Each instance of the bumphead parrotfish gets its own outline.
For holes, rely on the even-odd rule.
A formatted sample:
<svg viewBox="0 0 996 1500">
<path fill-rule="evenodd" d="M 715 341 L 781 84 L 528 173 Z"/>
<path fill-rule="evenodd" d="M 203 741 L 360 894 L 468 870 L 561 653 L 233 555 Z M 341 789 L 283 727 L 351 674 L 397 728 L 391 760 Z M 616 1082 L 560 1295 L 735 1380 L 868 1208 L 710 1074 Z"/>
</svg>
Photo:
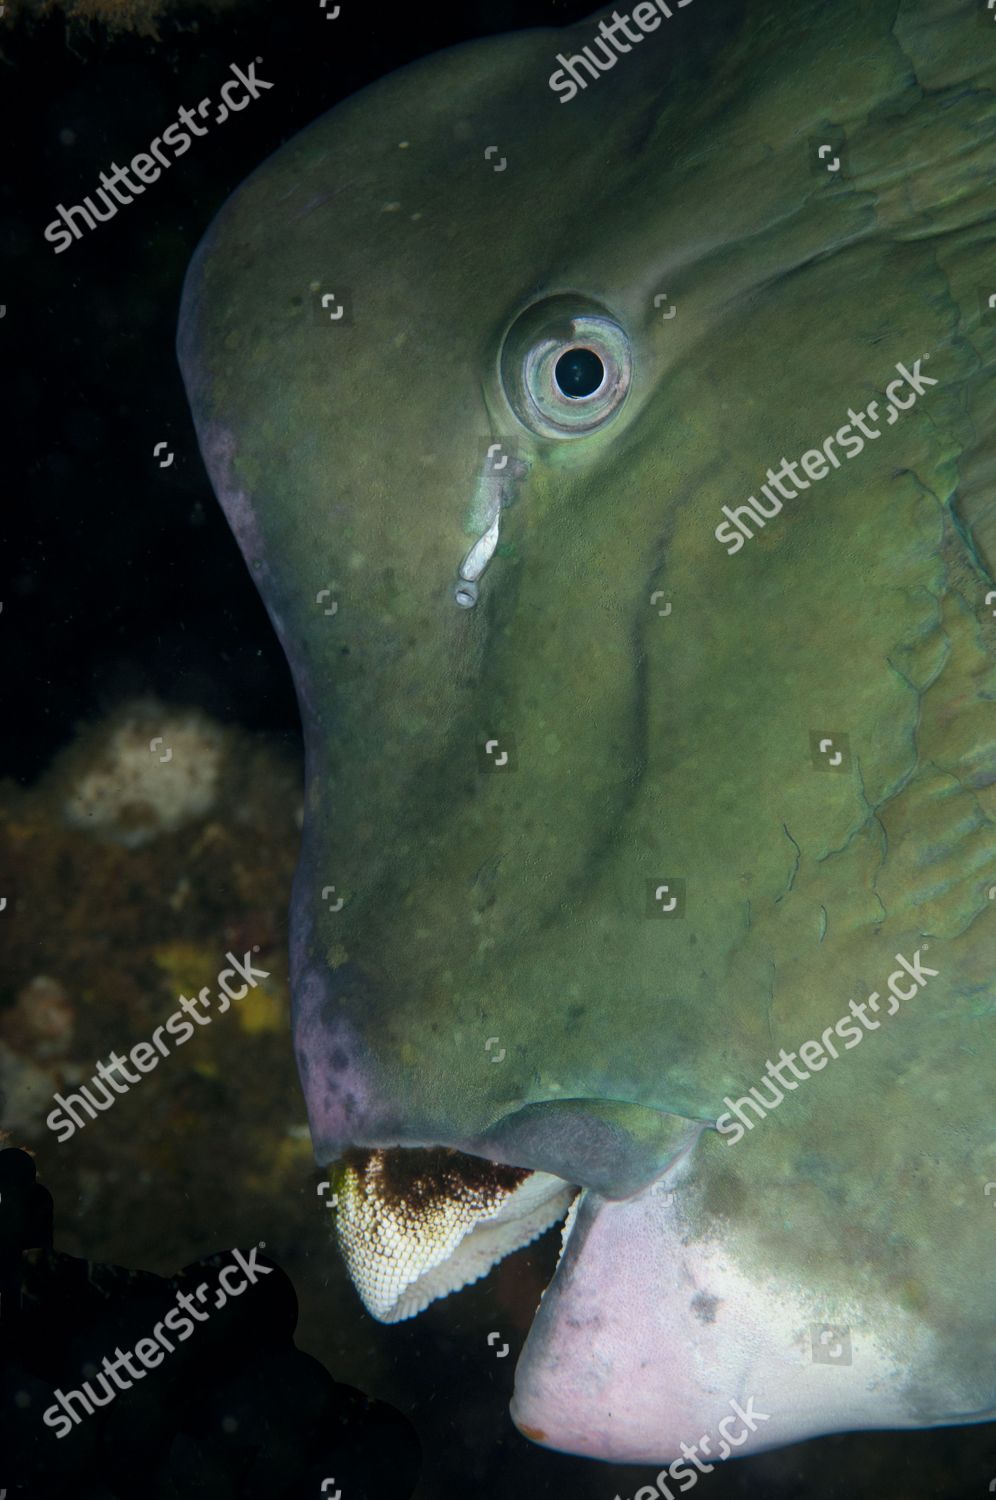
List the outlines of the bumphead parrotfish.
<svg viewBox="0 0 996 1500">
<path fill-rule="evenodd" d="M 536 30 L 465 44 L 407 67 L 347 100 L 279 149 L 226 203 L 195 255 L 184 292 L 178 347 L 203 459 L 294 672 L 306 745 L 306 809 L 291 932 L 295 1045 L 318 1163 L 335 1165 L 338 1238 L 361 1297 L 384 1322 L 410 1316 L 562 1219 L 565 1247 L 520 1359 L 511 1414 L 523 1433 L 550 1447 L 617 1461 L 663 1461 L 752 1401 L 763 1416 L 710 1451 L 720 1458 L 835 1430 L 979 1422 L 996 1415 L 993 1080 L 996 979 L 996 19 L 967 0 L 648 1 L 562 31 Z"/>
</svg>

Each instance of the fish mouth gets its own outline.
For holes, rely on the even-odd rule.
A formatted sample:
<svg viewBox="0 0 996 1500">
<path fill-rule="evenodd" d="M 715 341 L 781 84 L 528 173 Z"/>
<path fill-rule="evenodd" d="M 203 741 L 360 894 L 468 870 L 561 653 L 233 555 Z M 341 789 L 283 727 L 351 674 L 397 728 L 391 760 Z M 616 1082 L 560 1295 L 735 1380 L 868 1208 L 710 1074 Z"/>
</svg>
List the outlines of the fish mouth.
<svg viewBox="0 0 996 1500">
<path fill-rule="evenodd" d="M 410 1319 L 436 1301 L 482 1278 L 502 1259 L 536 1240 L 559 1220 L 567 1220 L 582 1188 L 550 1173 L 498 1163 L 450 1148 L 349 1149 L 328 1171 L 335 1196 L 335 1234 L 349 1274 L 366 1309 L 382 1324 Z"/>
<path fill-rule="evenodd" d="M 423 1312 L 428 1305 L 481 1279 L 501 1260 L 535 1241 L 559 1220 L 563 1220 L 562 1258 L 581 1194 L 588 1189 L 614 1201 L 628 1199 L 682 1170 L 707 1122 L 642 1107 L 596 1100 L 535 1103 L 507 1116 L 474 1142 L 475 1155 L 450 1146 L 351 1146 L 328 1168 L 336 1205 L 336 1240 L 361 1300 L 379 1323 L 397 1323 Z"/>
<path fill-rule="evenodd" d="M 463 1148 L 452 1145 L 351 1145 L 334 1156 L 327 1170 L 334 1194 L 336 1239 L 353 1283 L 370 1314 L 386 1324 L 416 1316 L 432 1302 L 484 1277 L 500 1260 L 531 1243 L 560 1220 L 564 1222 L 563 1255 L 581 1193 L 590 1190 L 609 1200 L 626 1200 L 682 1170 L 707 1122 L 644 1106 L 592 1098 L 538 1102 L 512 1111 Z"/>
</svg>

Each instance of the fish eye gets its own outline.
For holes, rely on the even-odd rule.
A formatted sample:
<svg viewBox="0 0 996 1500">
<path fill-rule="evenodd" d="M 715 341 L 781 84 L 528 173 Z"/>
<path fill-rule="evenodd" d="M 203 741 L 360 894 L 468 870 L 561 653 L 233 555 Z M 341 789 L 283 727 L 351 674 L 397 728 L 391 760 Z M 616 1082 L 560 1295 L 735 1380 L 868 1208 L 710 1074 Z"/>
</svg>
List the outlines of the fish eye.
<svg viewBox="0 0 996 1500">
<path fill-rule="evenodd" d="M 562 294 L 535 304 L 517 317 L 506 334 L 500 358 L 500 374 L 506 397 L 520 422 L 538 435 L 555 438 L 582 436 L 604 427 L 619 411 L 630 387 L 632 366 L 631 344 L 622 326 L 600 305 L 579 295 Z"/>
</svg>

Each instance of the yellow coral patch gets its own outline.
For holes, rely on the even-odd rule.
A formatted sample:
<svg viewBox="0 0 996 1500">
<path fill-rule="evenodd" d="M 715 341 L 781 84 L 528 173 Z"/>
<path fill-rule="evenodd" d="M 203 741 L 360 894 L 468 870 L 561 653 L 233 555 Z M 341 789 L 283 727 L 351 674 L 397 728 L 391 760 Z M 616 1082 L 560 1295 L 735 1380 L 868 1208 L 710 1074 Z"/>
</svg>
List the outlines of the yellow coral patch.
<svg viewBox="0 0 996 1500">
<path fill-rule="evenodd" d="M 245 1032 L 251 1034 L 280 1031 L 286 1028 L 286 1005 L 284 996 L 271 993 L 261 986 L 250 990 L 244 998 L 233 1002 L 232 1007 L 237 1016 L 240 1027 Z"/>
<path fill-rule="evenodd" d="M 222 956 L 202 946 L 188 943 L 176 943 L 153 949 L 153 959 L 168 981 L 168 988 L 177 995 L 196 996 L 203 987 L 208 986 L 214 995 L 217 987 L 217 977 L 222 965 Z"/>
</svg>

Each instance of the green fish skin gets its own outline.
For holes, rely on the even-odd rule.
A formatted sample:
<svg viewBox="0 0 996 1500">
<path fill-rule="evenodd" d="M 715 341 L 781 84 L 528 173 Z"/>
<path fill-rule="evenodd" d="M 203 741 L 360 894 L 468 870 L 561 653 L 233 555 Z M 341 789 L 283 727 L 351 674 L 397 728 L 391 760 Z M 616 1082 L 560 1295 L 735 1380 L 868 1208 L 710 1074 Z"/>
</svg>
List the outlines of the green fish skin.
<svg viewBox="0 0 996 1500">
<path fill-rule="evenodd" d="M 178 350 L 206 466 L 293 669 L 306 744 L 306 817 L 291 910 L 294 1041 L 319 1163 L 355 1147 L 439 1147 L 550 1174 L 580 1188 L 563 1255 L 519 1361 L 511 1414 L 523 1432 L 547 1446 L 614 1461 L 669 1461 L 704 1433 L 717 1457 L 731 1400 L 765 1413 L 731 1450 L 740 1455 L 834 1430 L 979 1422 L 996 1416 L 994 1029 L 996 954 L 996 303 L 996 21 L 969 0 L 694 0 L 665 17 L 569 99 L 557 63 L 593 45 L 608 10 L 566 31 L 535 30 L 460 46 L 401 70 L 346 101 L 288 143 L 230 197 L 196 253 L 184 290 Z M 742 532 L 729 517 L 752 497 L 769 513 Z M 818 470 L 782 499 L 765 475 Z M 822 1046 L 801 1081 L 778 1058 Z"/>
</svg>

